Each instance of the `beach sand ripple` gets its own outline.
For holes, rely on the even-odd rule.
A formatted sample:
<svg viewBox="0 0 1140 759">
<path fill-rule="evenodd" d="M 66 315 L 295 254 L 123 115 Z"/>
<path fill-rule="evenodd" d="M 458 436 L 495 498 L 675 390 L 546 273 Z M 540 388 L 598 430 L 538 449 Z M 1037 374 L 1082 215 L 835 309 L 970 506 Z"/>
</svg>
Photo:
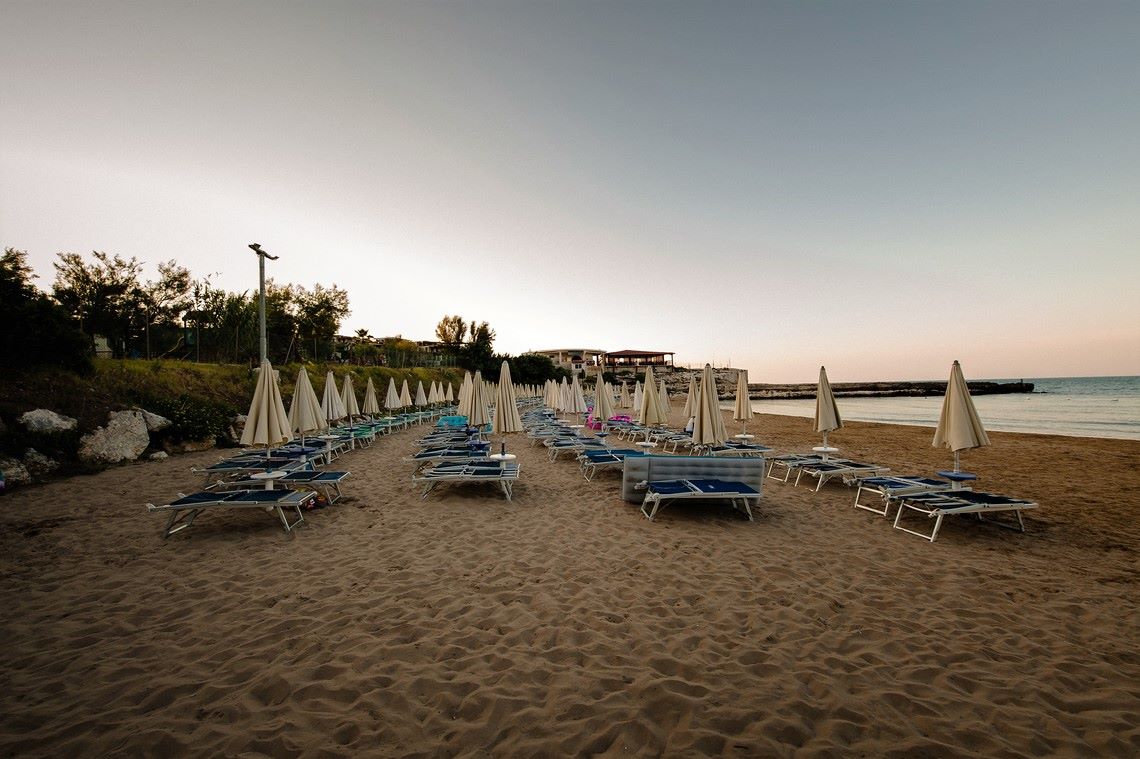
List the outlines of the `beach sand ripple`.
<svg viewBox="0 0 1140 759">
<path fill-rule="evenodd" d="M 1025 536 L 965 519 L 950 519 L 934 545 L 892 529 L 888 521 L 852 507 L 854 491 L 830 484 L 819 493 L 769 481 L 755 524 L 717 505 L 670 506 L 651 524 L 619 497 L 619 478 L 607 472 L 586 483 L 571 460 L 552 462 L 521 438 L 507 440 L 523 469 L 512 503 L 490 486 L 442 488 L 421 500 L 405 460 L 422 428 L 390 436 L 337 462 L 353 472 L 341 503 L 306 515 L 305 526 L 287 536 L 268 515 L 247 511 L 205 513 L 187 533 L 162 541 L 159 518 L 141 508 L 200 484 L 188 468 L 218 459 L 217 450 L 128 466 L 12 493 L 0 500 L 0 640 L 0 754 L 29 756 L 222 754 L 271 756 L 628 754 L 953 756 L 1136 755 L 1140 752 L 1140 561 L 1140 523 L 1136 518 L 1140 443 L 993 433 L 993 447 L 963 457 L 986 488 L 1037 499 Z M 949 454 L 930 447 L 931 430 L 855 423 L 832 436 L 844 455 L 885 463 L 900 473 L 928 473 L 948 465 Z M 749 430 L 783 452 L 817 445 L 805 419 L 761 416 Z"/>
</svg>

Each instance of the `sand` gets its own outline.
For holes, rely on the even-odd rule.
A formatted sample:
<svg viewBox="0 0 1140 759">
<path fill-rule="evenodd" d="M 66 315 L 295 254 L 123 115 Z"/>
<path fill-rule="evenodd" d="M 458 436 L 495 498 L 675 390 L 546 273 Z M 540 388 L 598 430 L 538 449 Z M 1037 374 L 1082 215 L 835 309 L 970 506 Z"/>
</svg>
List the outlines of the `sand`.
<svg viewBox="0 0 1140 759">
<path fill-rule="evenodd" d="M 423 428 L 392 435 L 337 462 L 353 472 L 343 502 L 316 512 L 290 537 L 264 512 L 206 513 L 185 534 L 161 540 L 161 517 L 142 508 L 200 483 L 188 469 L 220 458 L 218 450 L 139 464 L 14 492 L 0 499 L 0 711 L 0 754 L 33 756 L 176 755 L 315 756 L 608 755 L 1134 756 L 1140 753 L 1140 526 L 1136 520 L 1140 442 L 994 433 L 992 447 L 963 456 L 987 489 L 1035 498 L 1043 508 L 1027 514 L 1028 534 L 951 518 L 934 544 L 891 528 L 885 519 L 852 508 L 854 492 L 838 484 L 816 493 L 770 481 L 754 524 L 724 506 L 670 506 L 652 524 L 619 498 L 619 476 L 608 472 L 587 483 L 570 460 L 549 463 L 542 449 L 511 439 L 523 471 L 511 504 L 491 487 L 450 488 L 420 501 L 406 457 Z M 901 473 L 946 468 L 950 454 L 930 448 L 930 429 L 853 423 L 830 438 L 843 454 L 878 461 Z M 761 415 L 748 430 L 782 452 L 818 445 L 809 420 Z"/>
</svg>

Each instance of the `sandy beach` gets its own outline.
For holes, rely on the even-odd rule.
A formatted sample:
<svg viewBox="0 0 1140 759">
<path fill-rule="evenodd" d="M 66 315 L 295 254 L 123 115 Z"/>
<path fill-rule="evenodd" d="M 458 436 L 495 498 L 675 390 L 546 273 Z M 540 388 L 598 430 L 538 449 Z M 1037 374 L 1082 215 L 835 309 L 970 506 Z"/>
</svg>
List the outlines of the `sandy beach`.
<svg viewBox="0 0 1140 759">
<path fill-rule="evenodd" d="M 510 504 L 492 487 L 449 488 L 421 500 L 406 460 L 423 427 L 392 435 L 335 463 L 353 473 L 340 504 L 306 514 L 306 524 L 289 536 L 266 513 L 207 512 L 184 534 L 161 540 L 162 518 L 143 507 L 196 489 L 202 479 L 189 471 L 224 456 L 213 450 L 14 491 L 0 500 L 0 641 L 0 754 L 8 756 L 204 755 L 283 756 L 593 755 L 1134 756 L 1140 753 L 1140 442 L 993 433 L 991 448 L 964 453 L 963 465 L 981 476 L 977 487 L 1038 500 L 1024 535 L 962 518 L 949 519 L 935 544 L 893 529 L 887 520 L 853 508 L 854 490 L 831 484 L 818 493 L 769 480 L 754 524 L 722 506 L 670 506 L 652 523 L 619 497 L 620 475 L 605 472 L 586 483 L 573 460 L 551 461 L 522 437 L 507 439 L 523 470 Z M 951 464 L 950 453 L 930 447 L 932 429 L 852 423 L 830 437 L 846 456 L 883 463 L 898 473 L 930 473 Z M 820 442 L 806 419 L 760 415 L 748 429 L 779 452 L 802 451 Z"/>
</svg>

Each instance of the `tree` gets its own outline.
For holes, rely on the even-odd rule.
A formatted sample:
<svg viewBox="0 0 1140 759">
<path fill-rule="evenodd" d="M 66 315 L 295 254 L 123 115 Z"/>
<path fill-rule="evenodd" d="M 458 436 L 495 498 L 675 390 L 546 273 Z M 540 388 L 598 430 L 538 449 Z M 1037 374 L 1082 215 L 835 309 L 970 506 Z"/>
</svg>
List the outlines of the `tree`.
<svg viewBox="0 0 1140 759">
<path fill-rule="evenodd" d="M 358 329 L 355 333 L 355 338 L 353 342 L 352 351 L 354 357 L 357 363 L 363 365 L 375 363 L 379 357 L 380 353 L 380 349 L 376 342 L 367 329 Z"/>
<path fill-rule="evenodd" d="M 56 276 L 53 292 L 56 299 L 79 323 L 81 329 L 89 336 L 100 334 L 106 336 L 117 354 L 122 356 L 131 333 L 131 323 L 143 323 L 138 314 L 141 308 L 138 295 L 140 291 L 138 276 L 141 266 L 136 258 L 125 259 L 96 251 L 92 254 L 95 261 L 88 266 L 77 253 L 60 253 L 54 265 Z"/>
<path fill-rule="evenodd" d="M 138 295 L 144 317 L 145 347 L 145 354 L 148 360 L 151 356 L 151 324 L 173 326 L 191 307 L 191 276 L 189 270 L 179 265 L 173 259 L 166 262 L 160 262 L 158 266 L 159 278 L 148 282 L 142 287 Z"/>
<path fill-rule="evenodd" d="M 16 369 L 39 366 L 56 366 L 84 373 L 91 371 L 91 341 L 85 337 L 75 321 L 64 308 L 39 291 L 32 282 L 35 277 L 27 263 L 26 252 L 7 247 L 0 259 L 0 322 L 4 325 L 0 332 L 0 356 L 4 356 L 5 366 Z"/>
<path fill-rule="evenodd" d="M 463 342 L 467 332 L 467 325 L 463 318 L 457 315 L 445 315 L 437 325 L 435 333 L 438 340 L 448 346 L 452 351 L 456 351 Z"/>
<path fill-rule="evenodd" d="M 314 347 L 314 354 L 318 354 L 317 341 L 323 339 L 330 346 L 325 357 L 331 352 L 331 343 L 337 332 L 341 322 L 350 314 L 348 293 L 334 285 L 326 288 L 317 283 L 310 292 L 299 287 L 294 290 L 297 308 L 297 323 L 299 334 L 312 340 Z"/>
<path fill-rule="evenodd" d="M 494 359 L 493 344 L 495 337 L 495 333 L 486 321 L 478 324 L 472 319 L 469 326 L 469 339 L 460 356 L 460 364 L 471 371 L 480 370 L 485 373 L 492 372 L 497 369 Z"/>
<path fill-rule="evenodd" d="M 507 357 L 510 366 L 512 379 L 516 382 L 526 384 L 540 384 L 549 379 L 559 379 L 558 368 L 549 357 L 537 354 L 528 353 L 513 357 Z"/>
</svg>

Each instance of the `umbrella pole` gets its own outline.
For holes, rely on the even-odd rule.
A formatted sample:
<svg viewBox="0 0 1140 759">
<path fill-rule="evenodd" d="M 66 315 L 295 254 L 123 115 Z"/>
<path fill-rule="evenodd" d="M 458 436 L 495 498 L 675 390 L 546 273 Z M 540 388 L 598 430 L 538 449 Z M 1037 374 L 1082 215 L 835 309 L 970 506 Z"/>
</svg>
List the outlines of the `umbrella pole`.
<svg viewBox="0 0 1140 759">
<path fill-rule="evenodd" d="M 960 472 L 960 453 L 957 449 L 954 452 L 954 472 L 956 473 Z"/>
</svg>

